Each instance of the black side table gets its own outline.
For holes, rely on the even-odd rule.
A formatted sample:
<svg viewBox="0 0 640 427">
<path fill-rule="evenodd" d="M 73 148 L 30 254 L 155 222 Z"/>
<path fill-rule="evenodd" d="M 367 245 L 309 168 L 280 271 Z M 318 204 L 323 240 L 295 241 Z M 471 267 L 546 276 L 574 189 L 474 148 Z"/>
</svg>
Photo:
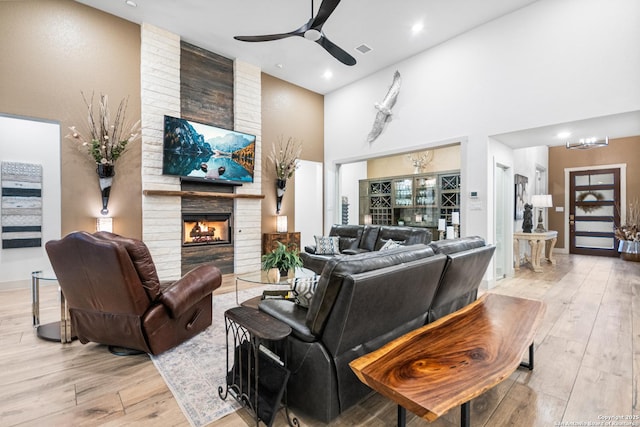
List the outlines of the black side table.
<svg viewBox="0 0 640 427">
<path fill-rule="evenodd" d="M 290 372 L 286 367 L 286 342 L 282 341 L 293 331 L 288 325 L 256 309 L 241 306 L 232 308 L 225 312 L 225 318 L 227 353 L 226 361 L 227 371 L 226 386 L 218 388 L 219 395 L 224 400 L 230 395 L 254 414 L 257 427 L 261 421 L 270 427 L 278 410 L 283 406 L 289 425 L 298 426 L 300 422 L 295 418 L 291 419 L 286 404 L 286 387 Z M 230 368 L 230 334 L 233 338 L 233 366 Z M 279 343 L 282 348 L 276 351 Z"/>
</svg>

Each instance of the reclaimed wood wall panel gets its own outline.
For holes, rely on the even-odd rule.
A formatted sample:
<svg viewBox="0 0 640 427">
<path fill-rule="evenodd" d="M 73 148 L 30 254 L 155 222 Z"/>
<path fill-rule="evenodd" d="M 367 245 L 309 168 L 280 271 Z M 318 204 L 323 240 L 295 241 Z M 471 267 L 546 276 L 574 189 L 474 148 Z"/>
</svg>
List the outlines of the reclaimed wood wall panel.
<svg viewBox="0 0 640 427">
<path fill-rule="evenodd" d="M 234 79 L 233 60 L 213 53 L 185 42 L 181 42 L 180 78 L 181 102 L 181 117 L 187 119 L 228 129 L 233 129 L 234 123 L 234 98 L 233 85 Z"/>
<path fill-rule="evenodd" d="M 234 93 L 233 89 L 234 79 L 234 61 L 185 42 L 181 42 L 180 79 L 181 103 L 181 117 L 187 119 L 228 129 L 234 129 Z M 216 245 L 183 246 L 181 251 L 182 259 L 181 266 L 182 274 L 201 264 L 213 262 L 225 274 L 234 272 L 234 241 L 230 244 Z M 205 199 L 182 197 L 182 213 L 233 213 L 234 199 L 209 198 Z M 233 187 L 201 184 L 199 183 L 183 182 L 181 190 L 188 191 L 234 193 Z M 233 227 L 233 215 L 231 219 Z"/>
</svg>

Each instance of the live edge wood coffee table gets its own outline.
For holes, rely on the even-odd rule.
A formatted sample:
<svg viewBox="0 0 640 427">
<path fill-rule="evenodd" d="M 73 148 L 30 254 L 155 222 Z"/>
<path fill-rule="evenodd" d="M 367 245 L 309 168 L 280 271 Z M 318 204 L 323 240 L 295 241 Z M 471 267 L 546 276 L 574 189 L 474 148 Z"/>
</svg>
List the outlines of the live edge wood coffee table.
<svg viewBox="0 0 640 427">
<path fill-rule="evenodd" d="M 544 312 L 544 304 L 538 301 L 495 294 L 486 294 L 473 303 L 458 311 L 403 336 L 374 351 L 351 362 L 350 366 L 362 382 L 398 404 L 398 426 L 406 425 L 406 409 L 429 421 L 434 421 L 452 408 L 461 405 L 461 426 L 469 426 L 470 411 L 469 402 L 505 379 L 521 365 L 533 370 L 533 337 Z M 529 346 L 529 364 L 521 364 L 521 357 Z"/>
</svg>

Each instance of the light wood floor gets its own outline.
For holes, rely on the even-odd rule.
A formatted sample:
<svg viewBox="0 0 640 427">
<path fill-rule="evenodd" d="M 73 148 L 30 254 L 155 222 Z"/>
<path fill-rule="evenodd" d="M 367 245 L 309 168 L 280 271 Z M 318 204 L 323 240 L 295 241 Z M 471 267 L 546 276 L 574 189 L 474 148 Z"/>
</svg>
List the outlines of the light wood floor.
<svg viewBox="0 0 640 427">
<path fill-rule="evenodd" d="M 618 419 L 619 425 L 640 425 L 640 412 L 637 402 L 637 387 L 640 369 L 640 264 L 607 258 L 559 255 L 557 266 L 545 265 L 543 274 L 521 269 L 515 278 L 503 279 L 491 292 L 540 299 L 546 303 L 545 317 L 536 337 L 535 371 L 519 369 L 501 384 L 472 401 L 471 426 L 528 426 L 583 425 L 605 425 L 603 416 L 635 417 L 635 420 Z M 74 343 L 63 345 L 37 339 L 31 325 L 31 294 L 29 288 L 0 291 L 0 426 L 42 426 L 127 425 L 190 426 L 148 356 L 117 357 L 112 355 L 102 345 Z M 375 393 L 331 423 L 336 426 L 389 426 L 395 424 L 396 407 Z M 44 286 L 41 293 L 42 323 L 55 320 L 58 315 L 56 286 Z M 459 411 L 453 411 L 431 424 L 408 414 L 408 426 L 459 426 Z M 244 426 L 253 424 L 245 411 L 241 410 L 216 422 L 212 426 Z M 233 291 L 233 278 L 228 276 L 219 292 Z M 300 417 L 302 425 L 322 425 Z M 280 416 L 273 425 L 285 426 L 284 417 Z"/>
</svg>

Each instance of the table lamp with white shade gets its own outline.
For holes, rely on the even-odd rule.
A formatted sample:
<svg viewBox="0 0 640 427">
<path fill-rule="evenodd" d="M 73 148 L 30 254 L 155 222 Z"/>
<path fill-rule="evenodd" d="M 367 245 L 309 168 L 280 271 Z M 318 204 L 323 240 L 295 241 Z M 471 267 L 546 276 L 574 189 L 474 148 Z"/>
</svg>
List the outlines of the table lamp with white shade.
<svg viewBox="0 0 640 427">
<path fill-rule="evenodd" d="M 543 220 L 543 215 L 542 213 L 543 209 L 548 208 L 553 206 L 552 199 L 552 195 L 533 195 L 531 200 L 531 204 L 532 204 L 534 208 L 540 208 L 537 227 L 533 232 L 539 233 L 543 233 L 547 231 L 544 227 Z"/>
</svg>

